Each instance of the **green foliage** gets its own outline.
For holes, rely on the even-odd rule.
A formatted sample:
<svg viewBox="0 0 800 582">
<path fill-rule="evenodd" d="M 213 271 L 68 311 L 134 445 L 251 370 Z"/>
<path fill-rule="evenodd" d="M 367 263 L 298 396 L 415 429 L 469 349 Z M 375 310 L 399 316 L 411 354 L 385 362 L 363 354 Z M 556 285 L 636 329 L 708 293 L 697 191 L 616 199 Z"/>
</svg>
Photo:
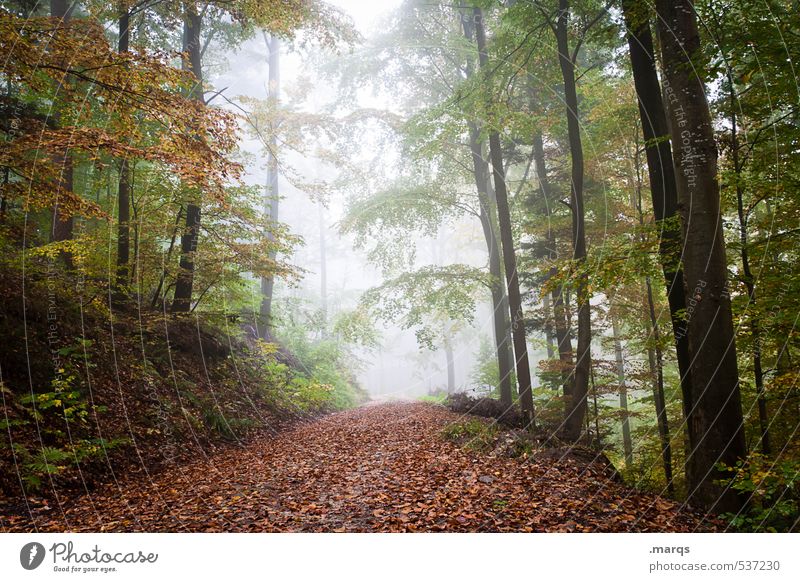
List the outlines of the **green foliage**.
<svg viewBox="0 0 800 582">
<path fill-rule="evenodd" d="M 21 479 L 33 491 L 39 491 L 46 477 L 61 476 L 71 476 L 83 462 L 90 462 L 104 457 L 110 449 L 129 444 L 128 437 L 117 437 L 109 439 L 80 436 L 87 427 L 90 415 L 105 412 L 106 407 L 90 404 L 80 384 L 79 366 L 84 365 L 92 366 L 88 350 L 92 345 L 91 341 L 83 340 L 57 351 L 60 365 L 50 383 L 50 389 L 43 392 L 32 392 L 18 397 L 2 385 L 4 403 L 18 413 L 17 418 L 3 419 L 2 428 L 7 430 L 13 428 L 36 427 L 39 436 L 37 445 L 23 444 L 12 440 L 10 448 L 14 455 Z M 0 447 L 6 446 L 3 440 Z"/>
<path fill-rule="evenodd" d="M 126 438 L 116 438 L 108 440 L 101 438 L 77 439 L 71 443 L 60 447 L 48 445 L 30 448 L 18 443 L 13 443 L 12 447 L 20 477 L 29 491 L 36 492 L 41 491 L 46 479 L 58 476 L 68 476 L 76 472 L 82 463 L 103 458 L 110 451 L 118 447 L 130 444 L 130 440 Z"/>
<path fill-rule="evenodd" d="M 447 399 L 448 395 L 443 392 L 438 394 L 432 395 L 423 395 L 418 398 L 419 401 L 434 404 L 440 405 L 444 404 Z"/>
<path fill-rule="evenodd" d="M 464 445 L 466 448 L 477 451 L 485 451 L 490 449 L 494 446 L 498 431 L 496 424 L 490 424 L 474 418 L 453 423 L 446 426 L 442 431 L 442 436 L 446 439 Z"/>
<path fill-rule="evenodd" d="M 332 333 L 342 341 L 348 344 L 360 346 L 364 348 L 371 349 L 377 348 L 380 344 L 380 335 L 374 324 L 369 314 L 366 310 L 357 308 L 349 311 L 341 311 L 333 317 Z"/>
<path fill-rule="evenodd" d="M 793 458 L 778 460 L 771 459 L 759 453 L 752 452 L 746 460 L 740 461 L 735 468 L 723 467 L 723 470 L 736 471 L 730 486 L 748 499 L 747 507 L 740 513 L 722 515 L 736 530 L 748 532 L 779 532 L 796 531 L 800 518 L 800 461 Z"/>
<path fill-rule="evenodd" d="M 499 397 L 499 393 L 500 379 L 496 348 L 493 342 L 487 336 L 481 336 L 479 346 L 477 351 L 473 357 L 473 365 L 471 371 L 470 378 L 475 388 L 482 389 L 489 387 L 491 390 L 490 396 Z M 512 371 L 511 378 L 511 385 L 515 387 L 516 381 L 515 375 Z"/>
<path fill-rule="evenodd" d="M 235 440 L 244 435 L 257 424 L 254 420 L 247 418 L 236 418 L 229 415 L 226 416 L 219 405 L 215 405 L 210 407 L 204 407 L 202 411 L 203 421 L 207 427 L 214 431 L 225 439 Z"/>
<path fill-rule="evenodd" d="M 416 254 L 416 243 L 407 236 L 411 232 L 424 236 L 434 236 L 443 223 L 457 211 L 458 198 L 455 192 L 448 192 L 446 184 L 413 184 L 405 176 L 402 180 L 364 198 L 354 198 L 349 201 L 346 215 L 340 226 L 341 232 L 355 235 L 355 247 L 366 249 L 368 259 L 379 267 L 387 274 L 404 270 L 413 265 Z"/>
<path fill-rule="evenodd" d="M 452 332 L 453 322 L 471 322 L 474 317 L 476 297 L 480 291 L 485 291 L 490 277 L 480 269 L 460 264 L 453 264 L 442 267 L 428 266 L 398 276 L 364 293 L 361 303 L 379 319 L 399 323 L 403 329 L 414 329 L 418 342 L 431 350 L 445 331 Z"/>
<path fill-rule="evenodd" d="M 265 388 L 281 407 L 308 413 L 345 409 L 357 405 L 364 399 L 364 395 L 357 385 L 354 374 L 360 363 L 351 349 L 354 344 L 348 343 L 347 339 L 371 344 L 375 333 L 363 316 L 357 312 L 335 318 L 332 334 L 327 328 L 327 319 L 318 317 L 317 311 L 303 309 L 303 304 L 286 302 L 286 313 L 277 315 L 276 319 L 280 324 L 274 334 L 284 350 L 296 358 L 291 367 L 285 362 L 277 344 L 260 342 L 258 347 L 261 359 L 259 366 L 263 373 Z"/>
</svg>

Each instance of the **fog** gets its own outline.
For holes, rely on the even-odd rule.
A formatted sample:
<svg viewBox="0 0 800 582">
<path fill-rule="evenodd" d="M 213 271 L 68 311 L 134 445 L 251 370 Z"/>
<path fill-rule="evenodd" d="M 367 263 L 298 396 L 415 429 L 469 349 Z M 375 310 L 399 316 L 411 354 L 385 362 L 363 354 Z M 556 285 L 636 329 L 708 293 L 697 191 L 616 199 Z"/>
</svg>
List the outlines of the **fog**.
<svg viewBox="0 0 800 582">
<path fill-rule="evenodd" d="M 274 306 L 280 312 L 282 301 L 303 300 L 310 307 L 321 306 L 322 236 L 327 264 L 326 299 L 329 314 L 356 307 L 363 292 L 385 281 L 379 268 L 371 264 L 363 250 L 355 248 L 353 237 L 341 234 L 338 227 L 344 211 L 347 193 L 334 185 L 343 178 L 341 169 L 313 154 L 319 143 L 310 137 L 301 152 L 286 148 L 279 153 L 280 222 L 287 224 L 293 234 L 301 236 L 304 244 L 298 245 L 289 261 L 306 271 L 298 283 L 276 282 Z M 448 387 L 446 352 L 421 347 L 413 331 L 389 322 L 377 321 L 381 345 L 372 349 L 359 349 L 358 381 L 375 398 L 412 398 Z M 280 56 L 280 105 L 311 115 L 327 113 L 335 107 L 337 117 L 365 108 L 396 113 L 399 106 L 393 96 L 373 86 L 357 90 L 355 101 L 337 102 L 337 81 L 321 76 L 319 66 L 336 67 L 338 59 L 352 58 L 364 45 L 341 49 L 341 55 L 317 46 L 304 46 L 300 43 L 283 43 Z M 257 33 L 236 51 L 212 46 L 208 69 L 210 83 L 226 102 L 218 104 L 246 117 L 250 112 L 246 98 L 265 100 L 268 92 L 268 51 L 263 36 Z M 415 266 L 454 263 L 485 267 L 488 259 L 478 219 L 442 225 L 438 234 L 418 239 Z M 475 311 L 474 320 L 455 335 L 453 349 L 456 389 L 474 391 L 473 367 L 482 342 L 492 339 L 491 297 L 487 289 Z M 370 169 L 390 180 L 400 154 L 395 144 L 387 143 L 379 128 L 365 125 L 358 137 L 362 150 L 349 152 L 349 159 L 370 165 Z M 349 15 L 366 44 L 388 13 L 400 6 L 400 0 L 374 2 L 355 0 L 336 0 L 329 2 Z M 243 120 L 241 148 L 245 153 L 246 181 L 254 186 L 267 184 L 266 150 L 263 142 Z M 323 194 L 301 186 L 309 181 L 326 185 Z M 536 363 L 538 346 L 530 346 Z"/>
</svg>

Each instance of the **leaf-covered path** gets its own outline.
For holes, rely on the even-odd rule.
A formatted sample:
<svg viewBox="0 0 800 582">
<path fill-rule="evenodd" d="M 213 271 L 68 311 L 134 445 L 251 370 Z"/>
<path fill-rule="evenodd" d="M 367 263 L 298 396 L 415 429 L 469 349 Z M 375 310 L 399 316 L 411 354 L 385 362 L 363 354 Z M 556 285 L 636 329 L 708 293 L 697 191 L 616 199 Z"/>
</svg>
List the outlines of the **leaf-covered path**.
<svg viewBox="0 0 800 582">
<path fill-rule="evenodd" d="M 486 531 L 697 531 L 712 527 L 674 502 L 636 492 L 611 480 L 599 469 L 581 467 L 568 460 L 529 460 L 498 457 L 465 449 L 442 439 L 441 429 L 460 417 L 437 406 L 415 403 L 369 405 L 299 425 L 273 438 L 260 440 L 240 449 L 230 449 L 205 460 L 161 472 L 151 480 L 135 480 L 107 488 L 64 505 L 63 511 L 56 508 L 11 520 L 11 530 L 72 531 Z"/>
</svg>

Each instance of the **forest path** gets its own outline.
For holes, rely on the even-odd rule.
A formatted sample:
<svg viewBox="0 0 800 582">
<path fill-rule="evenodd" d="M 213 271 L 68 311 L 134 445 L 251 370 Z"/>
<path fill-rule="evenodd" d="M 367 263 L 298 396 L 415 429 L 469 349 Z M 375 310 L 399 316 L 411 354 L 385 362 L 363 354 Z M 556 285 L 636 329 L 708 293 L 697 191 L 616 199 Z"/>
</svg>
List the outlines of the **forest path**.
<svg viewBox="0 0 800 582">
<path fill-rule="evenodd" d="M 110 486 L 70 503 L 62 512 L 55 508 L 36 515 L 35 524 L 27 518 L 11 525 L 13 530 L 66 531 L 596 531 L 691 531 L 711 528 L 672 501 L 642 494 L 609 480 L 599 469 L 580 467 L 567 460 L 527 461 L 471 451 L 442 439 L 441 428 L 462 417 L 437 406 L 419 403 L 393 403 L 364 406 L 296 426 L 275 437 L 258 440 L 238 449 L 229 449 L 204 460 L 162 471 L 149 480 L 133 480 L 121 486 Z"/>
</svg>

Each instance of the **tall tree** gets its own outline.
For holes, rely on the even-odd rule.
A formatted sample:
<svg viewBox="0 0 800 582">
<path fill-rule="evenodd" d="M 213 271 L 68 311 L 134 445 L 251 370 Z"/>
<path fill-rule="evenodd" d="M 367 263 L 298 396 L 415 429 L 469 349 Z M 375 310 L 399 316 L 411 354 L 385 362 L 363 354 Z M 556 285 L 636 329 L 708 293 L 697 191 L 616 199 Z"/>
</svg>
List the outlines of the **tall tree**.
<svg viewBox="0 0 800 582">
<path fill-rule="evenodd" d="M 644 140 L 654 217 L 660 232 L 659 251 L 666 287 L 679 372 L 685 420 L 689 418 L 692 406 L 692 392 L 691 363 L 688 338 L 684 330 L 684 314 L 686 310 L 686 293 L 683 273 L 678 256 L 681 239 L 680 226 L 678 222 L 678 197 L 669 129 L 656 67 L 655 52 L 650 26 L 649 7 L 633 0 L 624 0 L 622 4 L 627 32 L 629 51 Z M 662 394 L 656 398 L 656 408 L 663 400 L 663 372 L 660 368 L 660 353 L 653 353 L 659 365 L 656 391 Z M 663 413 L 658 411 L 662 441 L 663 453 L 667 454 L 668 440 L 663 442 L 666 425 L 665 408 L 661 406 Z M 651 322 L 654 336 L 658 334 L 658 325 L 652 303 L 651 283 L 648 278 L 647 284 L 650 303 Z M 655 350 L 661 351 L 657 340 Z M 691 425 L 687 423 L 687 430 L 691 431 Z"/>
<path fill-rule="evenodd" d="M 688 418 L 690 429 L 690 448 L 688 462 L 689 499 L 710 510 L 737 511 L 743 502 L 732 490 L 719 484 L 730 475 L 718 468 L 720 463 L 733 467 L 746 453 L 734 333 L 727 277 L 727 267 L 717 174 L 717 152 L 711 117 L 703 80 L 699 75 L 702 65 L 701 43 L 693 3 L 689 0 L 657 0 L 656 7 L 672 142 L 681 146 L 676 162 L 677 189 L 683 221 L 683 262 L 688 298 L 686 327 L 690 350 L 693 393 Z"/>
<path fill-rule="evenodd" d="M 480 124 L 476 121 L 468 122 L 469 140 L 473 171 L 478 196 L 479 216 L 489 256 L 489 269 L 491 277 L 492 313 L 495 343 L 499 370 L 500 400 L 509 410 L 512 405 L 512 375 L 514 367 L 512 345 L 509 341 L 511 336 L 510 311 L 503 276 L 500 247 L 497 235 L 496 219 L 494 211 L 495 206 L 491 190 L 489 163 L 485 155 L 485 146 L 481 139 Z M 461 18 L 465 37 L 468 42 L 472 42 L 474 38 L 474 27 L 471 14 L 462 5 Z M 467 58 L 465 70 L 468 79 L 474 75 L 473 59 Z"/>
<path fill-rule="evenodd" d="M 756 281 L 752 268 L 749 248 L 748 223 L 753 208 L 745 208 L 742 152 L 738 113 L 741 107 L 730 66 L 727 62 L 726 80 L 729 102 L 730 146 L 732 171 L 734 175 L 734 188 L 736 195 L 736 206 L 739 230 L 740 254 L 742 269 L 741 279 L 745 286 L 749 303 L 750 316 L 749 320 L 751 337 L 753 373 L 756 390 L 759 421 L 761 451 L 768 456 L 771 452 L 770 438 L 761 350 L 762 341 L 759 317 L 756 312 L 757 304 Z"/>
<path fill-rule="evenodd" d="M 118 210 L 117 223 L 118 227 L 115 290 L 115 302 L 123 301 L 125 295 L 124 290 L 129 281 L 130 272 L 130 202 L 131 174 L 128 157 L 123 157 L 119 162 L 119 173 L 117 202 Z M 122 54 L 128 52 L 130 40 L 130 8 L 126 0 L 121 0 L 119 6 L 118 27 L 119 25 L 118 52 Z"/>
<path fill-rule="evenodd" d="M 492 313 L 495 343 L 498 362 L 501 402 L 509 409 L 512 405 L 512 373 L 514 368 L 512 350 L 509 344 L 510 328 L 508 299 L 505 291 L 499 246 L 496 232 L 492 198 L 489 189 L 489 166 L 484 154 L 484 148 L 480 140 L 480 131 L 475 123 L 469 123 L 470 145 L 473 163 L 473 171 L 479 200 L 480 220 L 489 256 L 489 269 L 491 277 Z"/>
<path fill-rule="evenodd" d="M 74 218 L 71 213 L 65 213 L 57 198 L 52 211 L 52 224 L 50 236 L 52 241 L 59 242 L 72 239 L 74 227 Z M 59 169 L 59 175 L 56 190 L 60 191 L 73 192 L 73 161 L 68 149 L 56 153 L 54 160 Z M 56 30 L 69 24 L 74 6 L 70 0 L 50 0 L 50 16 L 56 20 Z M 60 123 L 60 114 L 55 103 L 52 115 L 53 124 L 57 127 Z M 63 77 L 56 82 L 55 92 L 57 98 L 64 82 Z M 71 263 L 71 256 L 65 252 L 64 257 L 68 264 Z M 66 63 L 60 65 L 66 68 Z"/>
<path fill-rule="evenodd" d="M 198 189 L 192 188 L 185 206 L 185 224 L 181 239 L 181 254 L 172 307 L 173 312 L 188 312 L 191 308 L 194 282 L 195 260 L 200 230 L 201 210 L 201 193 Z M 188 0 L 184 5 L 184 26 L 183 30 L 185 47 L 188 58 L 184 62 L 184 68 L 190 71 L 195 79 L 189 95 L 197 101 L 205 104 L 203 84 L 201 32 L 203 16 L 194 0 Z"/>
<path fill-rule="evenodd" d="M 613 339 L 614 347 L 620 410 L 622 414 L 622 425 L 623 447 L 625 463 L 626 467 L 631 467 L 633 460 L 633 452 L 628 404 L 628 392 L 625 377 L 624 357 L 622 344 L 618 322 L 615 316 L 611 315 Z"/>
<path fill-rule="evenodd" d="M 588 283 L 588 275 L 585 270 L 586 246 L 584 195 L 584 158 L 578 106 L 576 75 L 576 63 L 581 43 L 578 42 L 571 52 L 569 45 L 569 25 L 570 7 L 569 0 L 559 0 L 558 14 L 553 29 L 556 37 L 559 62 L 562 74 L 567 120 L 568 137 L 571 163 L 571 187 L 570 208 L 572 215 L 573 256 L 578 272 L 578 279 L 576 288 L 578 311 L 577 351 L 572 398 L 564 424 L 563 435 L 569 440 L 577 440 L 580 435 L 587 407 L 587 398 L 591 365 L 591 318 Z M 588 27 L 581 33 L 581 41 L 587 32 Z"/>
<path fill-rule="evenodd" d="M 563 395 L 567 409 L 565 413 L 565 419 L 571 404 L 574 376 L 572 338 L 566 319 L 563 285 L 555 285 L 551 291 L 554 328 L 559 358 L 561 366 Z M 555 233 L 552 225 L 552 216 L 551 205 L 555 199 L 553 194 L 546 163 L 544 145 L 542 132 L 537 129 L 533 136 L 533 158 L 538 186 L 543 198 L 547 231 L 546 240 L 548 257 L 552 262 L 558 259 L 558 253 Z M 528 83 L 529 98 L 532 111 L 538 106 L 535 96 L 533 80 L 529 74 Z M 557 274 L 557 268 L 553 265 L 548 274 L 548 278 L 553 279 Z M 549 303 L 546 296 L 545 301 Z"/>
<path fill-rule="evenodd" d="M 490 127 L 489 132 L 489 146 L 500 231 L 501 242 L 511 319 L 511 325 L 521 408 L 530 423 L 535 423 L 532 393 L 532 385 L 522 304 L 516 255 L 514 246 L 507 188 L 504 173 L 503 158 L 499 133 L 496 127 Z M 482 10 L 476 6 L 473 10 L 475 33 L 481 69 L 488 71 L 488 56 Z"/>
<path fill-rule="evenodd" d="M 279 179 L 277 156 L 277 128 L 274 124 L 270 131 L 267 155 L 267 185 L 264 204 L 265 212 L 273 223 L 279 220 L 279 206 L 280 202 Z M 264 32 L 263 36 L 268 54 L 268 105 L 273 112 L 274 116 L 277 112 L 280 96 L 280 41 L 276 36 L 271 36 Z M 272 307 L 274 288 L 274 277 L 266 277 L 261 280 L 262 299 L 260 309 L 261 328 L 260 333 L 263 338 L 269 337 L 272 317 Z M 275 260 L 276 256 L 273 251 L 270 255 L 270 260 Z M 321 241 L 321 249 L 324 253 L 324 241 Z"/>
</svg>

